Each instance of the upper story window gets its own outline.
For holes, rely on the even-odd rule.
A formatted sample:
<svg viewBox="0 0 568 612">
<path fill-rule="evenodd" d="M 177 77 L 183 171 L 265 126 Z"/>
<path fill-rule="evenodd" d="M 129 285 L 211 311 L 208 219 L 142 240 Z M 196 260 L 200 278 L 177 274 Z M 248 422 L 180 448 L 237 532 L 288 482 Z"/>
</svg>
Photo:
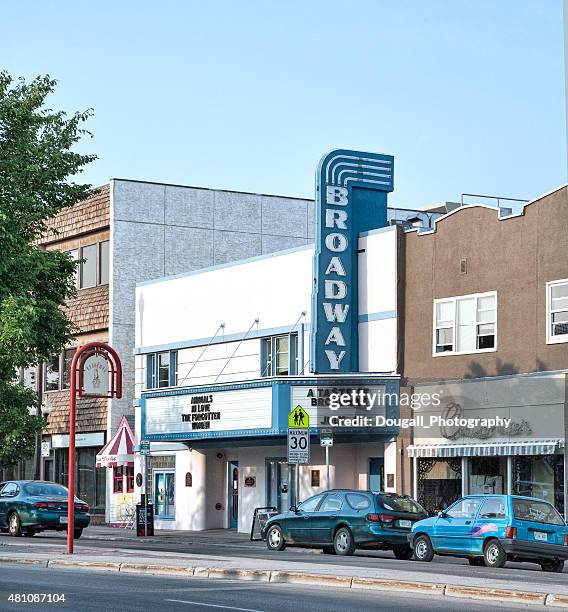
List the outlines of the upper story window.
<svg viewBox="0 0 568 612">
<path fill-rule="evenodd" d="M 497 322 L 497 296 L 496 292 L 494 292 L 434 300 L 434 321 L 433 354 L 463 354 L 487 351 L 492 351 L 496 350 Z"/>
<path fill-rule="evenodd" d="M 295 375 L 298 371 L 298 334 L 288 334 L 261 339 L 261 376 L 278 376 Z"/>
<path fill-rule="evenodd" d="M 71 258 L 75 260 L 82 260 L 77 270 L 77 276 L 76 281 L 79 289 L 91 288 L 100 285 L 105 285 L 109 283 L 109 241 L 104 241 L 84 246 L 78 249 L 67 251 Z"/>
<path fill-rule="evenodd" d="M 550 343 L 568 342 L 568 279 L 564 279 L 547 283 L 547 343 L 552 344 Z"/>
<path fill-rule="evenodd" d="M 166 351 L 147 355 L 147 388 L 163 388 L 177 385 L 177 351 Z"/>
<path fill-rule="evenodd" d="M 69 389 L 71 380 L 71 364 L 77 348 L 70 348 L 63 351 L 63 352 L 52 357 L 51 361 L 44 365 L 44 391 L 57 391 Z"/>
</svg>

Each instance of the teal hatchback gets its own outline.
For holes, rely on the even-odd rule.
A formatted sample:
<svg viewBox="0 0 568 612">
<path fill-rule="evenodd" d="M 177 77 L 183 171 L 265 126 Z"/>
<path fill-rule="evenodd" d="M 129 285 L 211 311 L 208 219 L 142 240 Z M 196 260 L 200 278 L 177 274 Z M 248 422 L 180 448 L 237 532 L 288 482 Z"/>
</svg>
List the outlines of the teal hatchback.
<svg viewBox="0 0 568 612">
<path fill-rule="evenodd" d="M 438 515 L 415 523 L 408 537 L 417 561 L 431 561 L 435 554 L 468 558 L 471 565 L 481 565 L 498 568 L 503 567 L 507 560 L 538 563 L 545 572 L 562 572 L 565 561 L 568 557 L 568 527 L 558 511 L 548 502 L 540 499 L 506 495 L 471 495 L 460 499 Z"/>
<path fill-rule="evenodd" d="M 266 523 L 262 531 L 262 536 L 266 541 L 269 550 L 277 551 L 282 550 L 288 545 L 321 548 L 326 554 L 352 555 L 357 548 L 376 550 L 392 550 L 396 558 L 406 560 L 412 558 L 412 550 L 407 541 L 407 536 L 415 522 L 428 516 L 426 511 L 412 498 L 394 493 L 375 493 L 368 491 L 344 489 L 328 491 L 314 496 L 301 503 L 298 507 L 292 506 L 289 511 L 271 517 Z"/>
<path fill-rule="evenodd" d="M 68 489 L 56 483 L 41 481 L 7 481 L 0 484 L 0 529 L 15 537 L 23 534 L 30 537 L 41 531 L 48 530 L 62 531 L 67 529 L 67 507 Z M 79 538 L 90 522 L 89 505 L 75 497 L 74 537 Z"/>
</svg>

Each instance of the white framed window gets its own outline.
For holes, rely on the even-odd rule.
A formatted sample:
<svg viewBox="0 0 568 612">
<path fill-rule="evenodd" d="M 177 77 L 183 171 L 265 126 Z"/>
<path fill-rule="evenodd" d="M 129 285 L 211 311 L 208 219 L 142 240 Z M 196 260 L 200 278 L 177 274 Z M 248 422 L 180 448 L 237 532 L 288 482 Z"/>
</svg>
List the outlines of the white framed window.
<svg viewBox="0 0 568 612">
<path fill-rule="evenodd" d="M 464 354 L 495 351 L 497 346 L 497 292 L 489 292 L 434 300 L 433 327 L 433 356 Z"/>
<path fill-rule="evenodd" d="M 564 342 L 568 342 L 568 279 L 547 282 L 547 344 L 551 344 Z"/>
<path fill-rule="evenodd" d="M 261 377 L 296 375 L 298 371 L 298 335 L 295 333 L 270 337 L 261 340 Z"/>
</svg>

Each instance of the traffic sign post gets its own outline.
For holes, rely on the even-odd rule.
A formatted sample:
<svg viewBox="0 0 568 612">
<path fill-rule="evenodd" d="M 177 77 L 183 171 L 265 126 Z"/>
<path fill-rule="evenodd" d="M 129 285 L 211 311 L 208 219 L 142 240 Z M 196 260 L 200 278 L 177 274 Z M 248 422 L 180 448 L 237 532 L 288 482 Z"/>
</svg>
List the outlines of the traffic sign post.
<svg viewBox="0 0 568 612">
<path fill-rule="evenodd" d="M 333 431 L 330 429 L 320 429 L 320 446 L 325 447 L 326 471 L 326 480 L 327 488 L 330 489 L 331 487 L 330 478 L 329 455 L 329 449 L 333 444 Z"/>
<path fill-rule="evenodd" d="M 150 454 L 150 441 L 141 439 L 139 452 L 143 459 L 143 481 L 142 485 L 143 487 L 141 495 L 141 504 L 144 508 L 144 516 L 147 516 L 148 512 L 147 487 L 147 458 Z M 148 520 L 145 520 L 144 525 L 144 536 L 150 535 L 148 531 Z M 142 535 L 141 530 L 137 528 L 137 535 Z M 153 524 L 152 526 L 152 532 L 153 530 Z"/>
<path fill-rule="evenodd" d="M 299 405 L 289 414 L 288 421 L 288 464 L 296 464 L 296 506 L 299 499 L 299 465 L 309 463 L 310 457 L 309 414 Z"/>
</svg>

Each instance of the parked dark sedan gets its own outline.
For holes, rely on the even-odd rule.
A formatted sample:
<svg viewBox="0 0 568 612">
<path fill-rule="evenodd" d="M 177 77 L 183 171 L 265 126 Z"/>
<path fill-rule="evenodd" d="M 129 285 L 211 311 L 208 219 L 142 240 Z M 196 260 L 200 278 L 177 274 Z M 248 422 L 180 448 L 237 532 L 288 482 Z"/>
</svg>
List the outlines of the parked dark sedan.
<svg viewBox="0 0 568 612">
<path fill-rule="evenodd" d="M 392 550 L 397 559 L 410 559 L 413 553 L 407 541 L 407 536 L 415 522 L 428 516 L 426 511 L 412 498 L 394 493 L 374 493 L 370 491 L 350 490 L 329 490 L 314 496 L 301 503 L 297 508 L 292 506 L 289 511 L 271 517 L 265 524 L 262 534 L 269 550 L 281 551 L 288 545 L 322 548 L 325 554 L 352 555 L 357 548 Z"/>
<path fill-rule="evenodd" d="M 68 489 L 61 485 L 51 482 L 23 480 L 25 481 L 8 481 L 0 483 L 0 529 L 15 537 L 23 534 L 30 537 L 43 530 L 54 530 L 61 531 L 67 528 Z M 74 537 L 78 539 L 90 522 L 89 505 L 75 497 L 74 506 L 75 510 Z"/>
</svg>

